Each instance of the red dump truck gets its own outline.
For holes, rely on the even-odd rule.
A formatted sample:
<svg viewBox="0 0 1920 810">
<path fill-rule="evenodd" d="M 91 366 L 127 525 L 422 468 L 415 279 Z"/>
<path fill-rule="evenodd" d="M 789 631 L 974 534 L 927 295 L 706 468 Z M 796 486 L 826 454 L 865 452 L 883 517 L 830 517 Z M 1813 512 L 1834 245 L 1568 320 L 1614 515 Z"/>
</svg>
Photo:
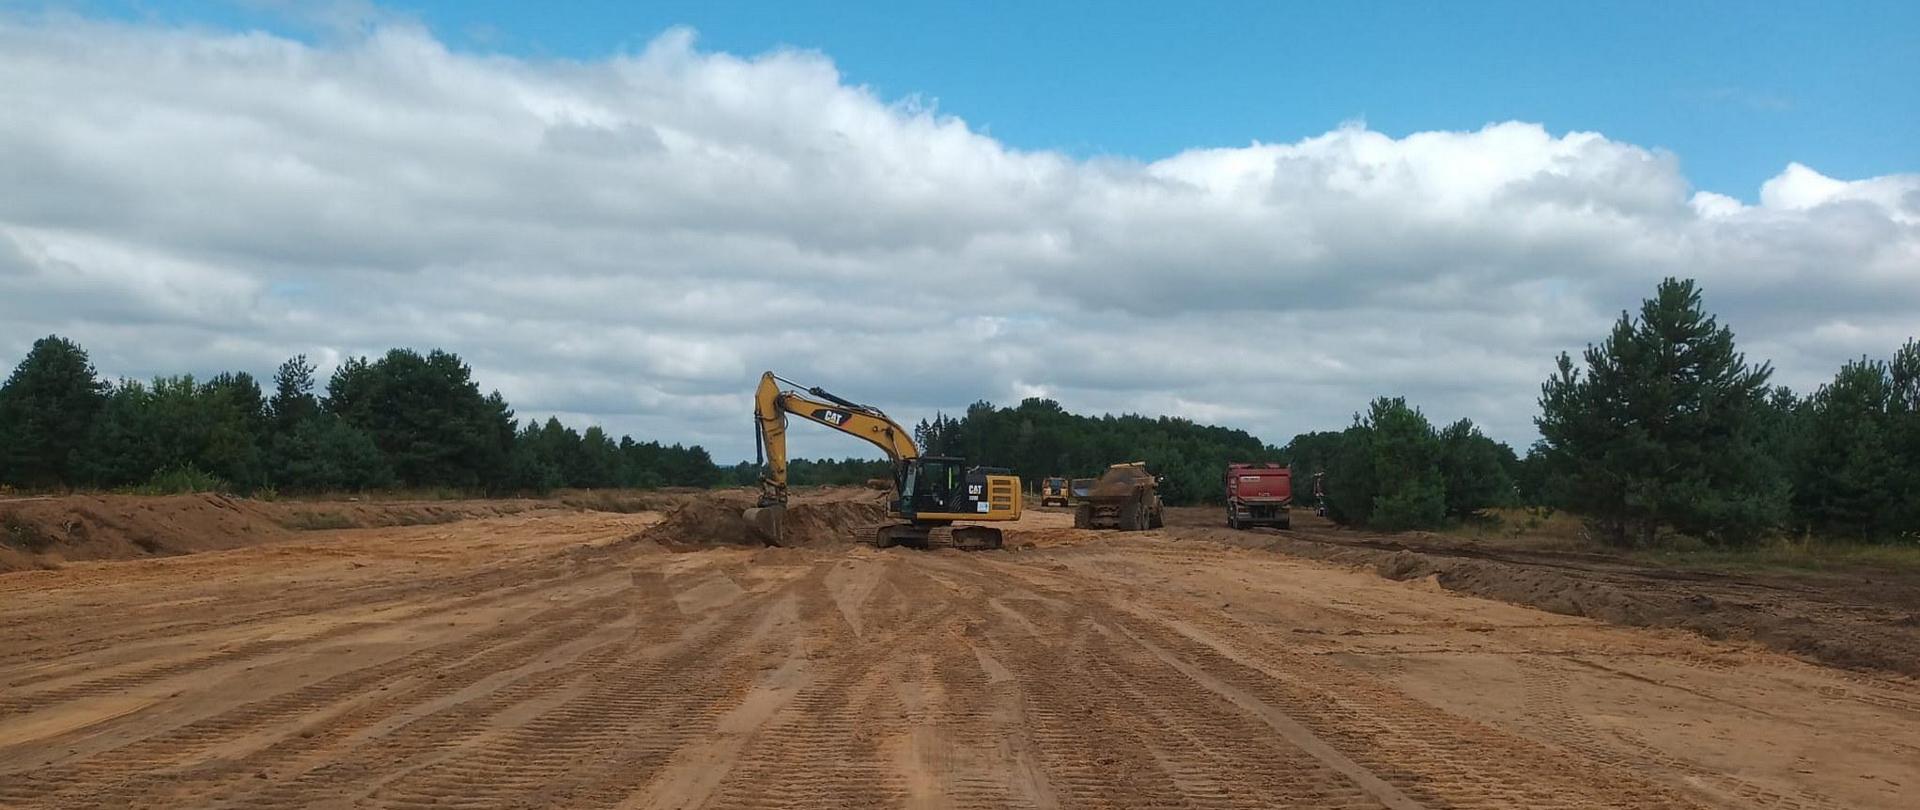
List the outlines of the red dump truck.
<svg viewBox="0 0 1920 810">
<path fill-rule="evenodd" d="M 1292 497 L 1290 468 L 1285 465 L 1230 463 L 1225 474 L 1225 487 L 1227 506 L 1227 523 L 1232 529 L 1261 525 L 1284 529 L 1290 528 L 1290 510 Z"/>
</svg>

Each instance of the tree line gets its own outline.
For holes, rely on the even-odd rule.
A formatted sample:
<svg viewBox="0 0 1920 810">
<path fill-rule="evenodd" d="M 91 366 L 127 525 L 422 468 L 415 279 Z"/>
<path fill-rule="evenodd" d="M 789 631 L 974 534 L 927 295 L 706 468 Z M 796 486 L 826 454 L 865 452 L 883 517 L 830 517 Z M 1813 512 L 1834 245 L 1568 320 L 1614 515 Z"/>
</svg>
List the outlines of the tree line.
<svg viewBox="0 0 1920 810">
<path fill-rule="evenodd" d="M 1733 332 L 1705 311 L 1700 290 L 1691 280 L 1668 279 L 1642 304 L 1637 318 L 1623 312 L 1604 342 L 1587 347 L 1579 363 L 1564 352 L 1542 389 L 1538 424 L 1542 438 L 1525 460 L 1535 499 L 1586 516 L 1598 535 L 1618 545 L 1652 545 L 1666 529 L 1724 546 L 1746 545 L 1779 531 L 1863 540 L 1920 539 L 1920 344 L 1910 338 L 1885 361 L 1864 357 L 1843 366 L 1832 380 L 1806 396 L 1772 384 L 1769 363 L 1749 363 L 1736 347 Z"/>
<path fill-rule="evenodd" d="M 1224 468 L 1230 462 L 1280 461 L 1282 452 L 1243 430 L 1199 424 L 1179 417 L 1089 416 L 1070 413 L 1052 399 L 1029 398 L 1012 407 L 997 407 L 987 402 L 975 402 L 959 418 L 939 414 L 914 426 L 915 440 L 927 454 L 961 456 L 976 464 L 1008 468 L 1026 481 L 1045 476 L 1091 477 L 1117 462 L 1144 461 L 1152 472 L 1166 479 L 1161 491 L 1168 503 L 1189 504 L 1218 501 L 1222 496 Z"/>
<path fill-rule="evenodd" d="M 1166 480 L 1162 495 L 1174 505 L 1221 501 L 1223 469 L 1229 462 L 1287 462 L 1295 469 L 1297 499 L 1307 501 L 1314 473 L 1323 473 L 1329 513 L 1340 522 L 1389 530 L 1436 527 L 1501 505 L 1547 506 L 1584 516 L 1597 536 L 1620 545 L 1651 545 L 1672 532 L 1734 547 L 1780 532 L 1874 540 L 1920 539 L 1920 343 L 1910 339 L 1887 358 L 1847 362 L 1830 382 L 1805 395 L 1771 384 L 1772 369 L 1739 353 L 1732 331 L 1707 312 L 1695 282 L 1668 278 L 1635 314 L 1623 311 L 1607 337 L 1575 357 L 1563 353 L 1537 399 L 1540 437 L 1523 458 L 1464 418 L 1439 426 L 1402 397 L 1377 397 L 1345 430 L 1303 433 L 1277 448 L 1246 432 L 1178 418 L 1073 414 L 1051 399 L 1029 398 L 1010 408 L 977 401 L 956 418 L 939 413 L 913 427 L 922 451 L 1010 469 L 1023 478 L 1093 476 L 1115 461 L 1143 461 Z M 269 393 L 245 372 L 104 383 L 78 344 L 53 335 L 38 341 L 0 389 L 0 484 L 31 488 L 62 487 L 332 491 L 401 487 L 537 493 L 557 488 L 752 485 L 760 474 L 752 462 L 720 468 L 702 447 L 613 437 L 597 426 L 578 432 L 555 419 L 521 424 L 498 393 L 482 394 L 465 364 L 453 353 L 400 350 L 345 362 L 320 386 L 306 357 L 291 358 L 274 373 Z M 884 460 L 791 460 L 791 484 L 855 485 L 889 475 Z"/>
<path fill-rule="evenodd" d="M 1296 436 L 1282 451 L 1294 471 L 1296 503 L 1310 503 L 1313 474 L 1323 474 L 1329 516 L 1340 522 L 1386 530 L 1433 528 L 1475 515 L 1491 507 L 1515 504 L 1519 499 L 1514 480 L 1519 461 L 1510 446 L 1487 437 L 1467 418 L 1437 429 L 1420 410 L 1398 397 L 1379 397 L 1345 431 L 1307 433 Z"/>
<path fill-rule="evenodd" d="M 543 492 L 562 487 L 713 486 L 723 475 L 703 447 L 612 437 L 596 426 L 579 433 L 554 419 L 520 425 L 499 393 L 482 394 L 467 365 L 451 352 L 395 349 L 377 358 L 354 357 L 341 364 L 320 388 L 313 364 L 303 355 L 284 362 L 272 376 L 270 394 L 247 372 L 223 373 L 202 381 L 186 375 L 104 383 L 81 346 L 57 335 L 39 339 L 0 388 L 0 484 L 34 489 L 71 488 L 317 492 L 370 490 L 393 487 L 449 489 L 464 492 Z"/>
<path fill-rule="evenodd" d="M 788 480 L 790 486 L 860 486 L 877 479 L 890 479 L 892 474 L 891 462 L 885 460 L 854 458 L 822 459 L 791 458 L 788 464 Z M 737 486 L 755 486 L 762 475 L 761 465 L 750 461 L 743 461 L 725 470 L 723 477 L 729 484 Z"/>
<path fill-rule="evenodd" d="M 1733 331 L 1706 311 L 1701 291 L 1692 280 L 1666 279 L 1635 315 L 1623 311 L 1607 337 L 1575 358 L 1563 352 L 1538 398 L 1540 438 L 1522 459 L 1463 420 L 1438 430 L 1401 398 L 1377 398 L 1345 431 L 1301 434 L 1283 450 L 1299 474 L 1323 471 L 1330 515 L 1341 522 L 1384 529 L 1431 528 L 1496 505 L 1557 507 L 1584 518 L 1595 537 L 1618 546 L 1650 546 L 1680 534 L 1724 547 L 1746 546 L 1780 532 L 1869 541 L 1920 540 L 1920 343 L 1910 339 L 1887 360 L 1863 358 L 1846 364 L 1831 381 L 1806 396 L 1770 383 L 1773 369 L 1738 352 Z"/>
<path fill-rule="evenodd" d="M 1245 432 L 1167 417 L 1077 415 L 1046 399 L 1028 399 L 1009 409 L 979 401 L 958 418 L 940 414 L 915 426 L 915 438 L 925 451 L 1009 468 L 1026 480 L 1048 475 L 1095 476 L 1111 462 L 1139 460 L 1167 480 L 1162 494 L 1174 504 L 1214 503 L 1223 499 L 1222 473 L 1227 462 L 1283 461 L 1294 467 L 1297 501 L 1309 501 L 1314 473 L 1323 473 L 1329 514 L 1339 522 L 1385 530 L 1436 528 L 1502 506 L 1549 506 L 1584 517 L 1597 538 L 1622 546 L 1655 544 L 1676 533 L 1721 546 L 1743 546 L 1780 532 L 1864 540 L 1920 539 L 1920 343 L 1910 339 L 1887 359 L 1860 358 L 1809 395 L 1771 384 L 1771 366 L 1745 360 L 1730 329 L 1708 313 L 1696 282 L 1667 278 L 1634 314 L 1623 311 L 1609 334 L 1575 359 L 1563 352 L 1537 400 L 1540 439 L 1523 455 L 1484 434 L 1469 418 L 1438 425 L 1402 397 L 1376 397 L 1346 430 L 1302 433 L 1278 449 Z"/>
</svg>

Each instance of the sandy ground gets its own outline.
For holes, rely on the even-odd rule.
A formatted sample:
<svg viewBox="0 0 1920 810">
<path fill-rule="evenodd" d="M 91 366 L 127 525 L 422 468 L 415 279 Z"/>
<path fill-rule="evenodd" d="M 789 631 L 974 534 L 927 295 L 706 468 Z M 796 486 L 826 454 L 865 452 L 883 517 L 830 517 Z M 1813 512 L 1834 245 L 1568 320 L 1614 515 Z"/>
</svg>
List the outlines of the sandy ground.
<svg viewBox="0 0 1920 810">
<path fill-rule="evenodd" d="M 1003 552 L 722 548 L 675 552 L 633 536 L 659 516 L 543 510 L 436 525 L 312 532 L 259 547 L 0 575 L 0 806 L 9 807 L 1311 807 L 1912 807 L 1920 804 L 1920 688 L 1911 680 L 1824 668 L 1753 645 L 1709 641 L 1687 631 L 1624 628 L 1444 591 L 1430 580 L 1389 581 L 1367 571 L 1215 542 L 1197 527 L 1127 535 L 1074 531 L 1065 512 L 1031 513 Z"/>
</svg>

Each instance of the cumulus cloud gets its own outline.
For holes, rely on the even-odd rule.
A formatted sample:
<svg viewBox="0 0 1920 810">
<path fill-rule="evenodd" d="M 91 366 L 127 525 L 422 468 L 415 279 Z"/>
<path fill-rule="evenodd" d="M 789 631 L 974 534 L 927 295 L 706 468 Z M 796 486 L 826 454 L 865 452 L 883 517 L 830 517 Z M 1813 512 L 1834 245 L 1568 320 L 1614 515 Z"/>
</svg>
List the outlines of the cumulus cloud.
<svg viewBox="0 0 1920 810">
<path fill-rule="evenodd" d="M 1850 355 L 1887 353 L 1920 319 L 1920 174 L 1843 181 L 1794 163 L 1761 189 L 1757 204 L 1689 186 L 1678 156 L 1586 132 L 1552 133 L 1523 121 L 1395 137 L 1352 123 L 1295 143 L 1195 149 L 1151 163 L 1016 149 L 913 100 L 891 101 L 844 80 L 827 55 L 785 50 L 749 57 L 700 50 L 691 31 L 669 31 L 641 52 L 584 62 L 452 52 L 425 30 L 383 20 L 318 46 L 262 34 L 3 17 L 0 24 L 0 348 L 17 357 L 35 336 L 57 331 L 80 340 L 111 375 L 270 367 L 294 352 L 328 363 L 397 345 L 458 351 L 528 416 L 552 413 L 650 437 L 706 443 L 723 459 L 751 455 L 747 391 L 765 367 L 880 405 L 906 419 L 1044 392 L 1077 411 L 1170 413 L 1245 427 L 1277 443 L 1302 430 L 1339 428 L 1373 394 L 1405 394 L 1440 419 L 1471 416 L 1508 441 L 1530 441 L 1534 398 L 1556 352 L 1581 348 L 1665 275 L 1696 276 L 1752 357 L 1774 359 L 1784 382 L 1810 387 Z M 850 440 L 795 434 L 801 453 L 861 452 Z"/>
</svg>

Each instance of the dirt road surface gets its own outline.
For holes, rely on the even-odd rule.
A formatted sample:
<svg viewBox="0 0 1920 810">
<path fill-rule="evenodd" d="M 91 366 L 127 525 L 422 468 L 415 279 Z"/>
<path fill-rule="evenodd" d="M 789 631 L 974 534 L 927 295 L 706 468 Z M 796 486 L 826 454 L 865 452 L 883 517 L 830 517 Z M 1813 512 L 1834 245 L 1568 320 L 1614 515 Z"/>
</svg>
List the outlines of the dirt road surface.
<svg viewBox="0 0 1920 810">
<path fill-rule="evenodd" d="M 1920 806 L 1920 689 L 1911 680 L 1828 669 L 1758 647 L 1709 641 L 1687 631 L 1628 629 L 1447 592 L 1434 585 L 1217 543 L 1178 528 L 1130 535 L 1070 530 L 1066 513 L 1033 513 L 1002 552 L 720 548 L 675 552 L 632 536 L 659 516 L 547 510 L 438 525 L 308 532 L 283 543 L 161 559 L 79 565 L 0 576 L 0 807 L 875 807 L 1516 808 L 1659 807 L 1895 808 Z"/>
</svg>

